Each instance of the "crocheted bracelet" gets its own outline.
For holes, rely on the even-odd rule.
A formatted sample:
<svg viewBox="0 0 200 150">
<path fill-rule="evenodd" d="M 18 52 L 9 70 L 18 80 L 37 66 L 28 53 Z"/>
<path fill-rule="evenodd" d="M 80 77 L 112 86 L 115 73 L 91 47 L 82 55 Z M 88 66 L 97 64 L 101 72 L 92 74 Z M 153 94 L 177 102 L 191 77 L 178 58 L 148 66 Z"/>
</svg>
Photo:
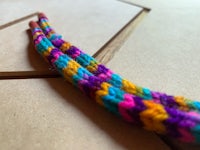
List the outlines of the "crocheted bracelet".
<svg viewBox="0 0 200 150">
<path fill-rule="evenodd" d="M 186 110 L 181 107 L 177 108 L 168 104 L 169 99 L 163 99 L 159 97 L 161 99 L 158 103 L 156 100 L 148 100 L 145 98 L 140 98 L 146 96 L 145 94 L 137 96 L 136 90 L 136 86 L 134 86 L 134 92 L 126 92 L 129 90 L 123 88 L 123 85 L 119 87 L 112 82 L 116 80 L 112 78 L 113 73 L 111 72 L 110 80 L 101 76 L 108 73 L 103 71 L 103 75 L 100 73 L 98 73 L 98 67 L 102 65 L 97 63 L 94 59 L 91 59 L 87 65 L 80 63 L 80 59 L 75 58 L 77 62 L 72 59 L 76 54 L 71 54 L 71 58 L 66 54 L 63 53 L 60 49 L 67 52 L 71 49 L 78 49 L 70 45 L 68 46 L 68 50 L 62 47 L 67 42 L 63 42 L 61 46 L 57 45 L 60 48 L 54 47 L 56 39 L 61 40 L 60 36 L 55 36 L 55 32 L 42 20 L 46 19 L 43 15 L 43 17 L 40 16 L 39 22 L 42 28 L 42 30 L 36 22 L 31 22 L 30 26 L 32 30 L 34 44 L 37 51 L 53 66 L 61 73 L 66 80 L 70 82 L 102 106 L 106 108 L 110 111 L 121 117 L 127 121 L 141 126 L 148 130 L 154 131 L 161 134 L 165 134 L 186 142 L 200 142 L 200 113 L 191 107 L 184 103 L 185 108 L 191 108 Z M 91 72 L 88 71 L 89 66 L 96 68 L 96 72 L 91 69 L 89 69 Z M 181 105 L 176 101 L 176 107 Z M 96 62 L 92 65 L 91 61 Z M 155 95 L 150 98 L 154 99 Z M 88 56 L 82 52 L 81 54 Z M 81 58 L 85 58 L 82 55 Z M 46 38 L 45 33 L 47 36 Z M 80 66 L 83 65 L 84 67 Z M 109 84 L 112 83 L 113 85 Z"/>
<path fill-rule="evenodd" d="M 60 35 L 56 33 L 50 25 L 48 19 L 45 14 L 41 13 L 39 15 L 39 24 L 47 38 L 51 41 L 54 46 L 58 48 L 64 53 L 76 61 L 85 68 L 96 76 L 100 78 L 104 81 L 109 83 L 116 87 L 120 88 L 128 93 L 136 95 L 144 99 L 152 100 L 152 99 L 156 102 L 183 110 L 187 110 L 192 109 L 200 110 L 200 102 L 196 101 L 193 101 L 180 96 L 173 96 L 158 92 L 152 91 L 151 91 L 147 88 L 140 87 L 123 78 L 119 75 L 115 73 L 114 73 L 103 65 L 97 62 L 94 58 L 87 54 L 82 51 L 68 42 L 64 41 Z"/>
</svg>

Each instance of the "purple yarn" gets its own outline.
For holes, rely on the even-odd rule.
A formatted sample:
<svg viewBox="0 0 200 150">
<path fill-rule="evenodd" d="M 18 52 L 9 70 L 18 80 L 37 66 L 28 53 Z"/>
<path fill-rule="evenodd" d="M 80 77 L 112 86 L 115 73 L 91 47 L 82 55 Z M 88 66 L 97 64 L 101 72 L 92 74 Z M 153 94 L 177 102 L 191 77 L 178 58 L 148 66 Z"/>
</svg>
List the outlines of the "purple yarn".
<svg viewBox="0 0 200 150">
<path fill-rule="evenodd" d="M 54 48 L 50 53 L 48 57 L 47 58 L 50 64 L 53 64 L 55 58 L 55 54 L 57 54 L 61 52 L 56 48 Z"/>
<path fill-rule="evenodd" d="M 99 75 L 101 73 L 106 74 L 109 70 L 109 69 L 105 67 L 106 66 L 100 64 L 99 66 L 98 64 L 98 67 L 96 71 L 95 70 L 94 75 Z"/>
<path fill-rule="evenodd" d="M 66 54 L 73 58 L 74 60 L 77 56 L 77 52 L 78 54 L 80 50 L 76 47 L 75 46 L 71 46 L 66 52 Z"/>
<path fill-rule="evenodd" d="M 59 39 L 55 38 L 57 39 L 52 40 L 52 44 L 57 47 L 61 47 L 64 42 L 63 40 Z"/>
<path fill-rule="evenodd" d="M 146 109 L 146 105 L 145 107 L 144 103 L 142 103 L 142 99 L 140 97 L 134 96 L 133 97 L 133 101 L 134 99 L 135 106 L 129 109 L 128 112 L 133 119 L 136 124 L 139 125 L 143 125 L 142 121 L 140 119 L 140 114 L 139 116 L 140 112 L 141 112 L 145 110 Z"/>
<path fill-rule="evenodd" d="M 163 104 L 164 106 L 173 107 L 177 107 L 175 108 L 179 107 L 176 105 L 178 105 L 174 100 L 173 96 L 169 96 L 165 94 L 161 94 L 163 95 L 160 95 L 160 100 L 161 104 Z"/>
</svg>

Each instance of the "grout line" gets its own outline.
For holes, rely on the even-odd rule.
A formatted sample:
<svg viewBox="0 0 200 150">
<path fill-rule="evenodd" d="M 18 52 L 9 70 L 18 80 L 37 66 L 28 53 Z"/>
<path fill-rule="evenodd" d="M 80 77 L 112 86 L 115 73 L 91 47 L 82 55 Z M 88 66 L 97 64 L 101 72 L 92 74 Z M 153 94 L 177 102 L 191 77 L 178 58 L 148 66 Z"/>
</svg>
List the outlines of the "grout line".
<svg viewBox="0 0 200 150">
<path fill-rule="evenodd" d="M 103 46 L 92 56 L 98 61 L 105 64 L 109 62 L 113 57 L 114 55 L 120 48 L 132 32 L 135 28 L 147 14 L 149 11 L 150 10 L 144 9 L 142 10 L 133 18 L 120 30 Z M 62 76 L 57 73 L 59 72 L 51 71 L 10 71 L 6 72 L 0 72 L 0 80 L 7 79 L 19 79 L 38 78 L 55 78 L 60 77 Z M 0 26 L 0 30 L 8 26 L 10 26 L 14 24 L 29 18 L 33 16 L 39 14 L 37 13 L 33 13 L 33 14 L 26 16 L 17 20 L 11 22 L 2 26 Z"/>
<path fill-rule="evenodd" d="M 32 17 L 36 16 L 38 13 L 39 12 L 35 12 L 35 13 L 30 14 L 21 18 L 17 19 L 13 21 L 11 21 L 7 23 L 0 26 L 0 30 L 4 29 L 5 28 L 13 25 L 23 21 Z"/>
<path fill-rule="evenodd" d="M 132 32 L 142 20 L 147 14 L 149 11 L 150 10 L 143 9 L 140 13 L 129 21 L 117 34 L 113 37 L 98 51 L 94 54 L 94 57 L 99 61 L 104 64 L 108 63 L 113 57 L 118 50 L 120 49 L 124 42 L 125 42 Z"/>
</svg>

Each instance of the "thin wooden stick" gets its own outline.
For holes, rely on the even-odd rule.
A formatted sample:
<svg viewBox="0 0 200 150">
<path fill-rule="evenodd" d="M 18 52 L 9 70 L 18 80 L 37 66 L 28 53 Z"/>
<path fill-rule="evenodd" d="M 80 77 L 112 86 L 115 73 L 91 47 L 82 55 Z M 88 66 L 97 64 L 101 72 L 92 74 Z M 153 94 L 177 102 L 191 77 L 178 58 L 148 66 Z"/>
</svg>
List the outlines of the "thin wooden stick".
<svg viewBox="0 0 200 150">
<path fill-rule="evenodd" d="M 7 79 L 20 79 L 35 78 L 56 78 L 61 76 L 56 72 L 54 71 L 13 71 L 11 72 L 0 72 L 0 80 Z"/>
</svg>

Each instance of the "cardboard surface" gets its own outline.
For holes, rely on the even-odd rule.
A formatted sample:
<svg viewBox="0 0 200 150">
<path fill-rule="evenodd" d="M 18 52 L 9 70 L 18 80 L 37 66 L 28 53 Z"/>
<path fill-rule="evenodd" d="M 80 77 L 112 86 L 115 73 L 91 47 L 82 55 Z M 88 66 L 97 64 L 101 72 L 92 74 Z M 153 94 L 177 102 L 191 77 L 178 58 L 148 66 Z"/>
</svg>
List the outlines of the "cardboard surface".
<svg viewBox="0 0 200 150">
<path fill-rule="evenodd" d="M 123 121 L 99 106 L 93 101 L 84 96 L 81 92 L 69 84 L 68 84 L 62 79 L 28 79 L 26 80 L 2 80 L 0 83 L 0 93 L 1 97 L 0 106 L 0 149 L 9 150 L 17 149 L 24 150 L 41 150 L 46 149 L 51 150 L 60 149 L 58 150 L 73 149 L 83 149 L 108 150 L 113 149 L 120 150 L 124 149 L 141 150 L 147 149 L 150 150 L 155 150 L 160 149 L 165 150 L 169 149 L 161 141 L 160 139 L 153 134 L 137 127 L 135 127 Z"/>
<path fill-rule="evenodd" d="M 161 1 L 157 0 L 152 1 L 142 0 L 129 0 L 131 2 L 145 6 L 150 7 L 151 11 L 134 31 L 115 56 L 108 64 L 110 68 L 124 77 L 141 86 L 150 88 L 152 90 L 164 92 L 173 95 L 181 95 L 194 100 L 200 100 L 200 95 L 199 91 L 200 87 L 200 55 L 199 51 L 200 45 L 199 39 L 200 35 L 199 27 L 200 23 L 198 19 L 200 15 L 200 1 L 194 0 L 189 1 L 185 0 L 180 1 L 176 0 Z M 182 150 L 195 150 L 200 149 L 200 145 L 185 144 L 172 139 L 168 139 L 170 142 L 173 149 Z"/>
<path fill-rule="evenodd" d="M 200 87 L 200 71 L 199 67 L 200 57 L 199 49 L 200 45 L 199 41 L 200 33 L 198 29 L 200 22 L 196 18 L 200 15 L 200 11 L 195 5 L 193 10 L 185 10 L 184 6 L 181 10 L 181 2 L 176 8 L 171 1 L 171 7 L 162 5 L 157 1 L 152 4 L 152 9 L 150 12 L 135 30 L 129 38 L 114 57 L 108 64 L 110 68 L 138 85 L 148 87 L 153 90 L 164 92 L 174 95 L 182 95 L 191 99 L 200 100 L 200 95 L 199 91 Z"/>
<path fill-rule="evenodd" d="M 0 106 L 0 148 L 6 149 L 98 149 L 150 149 L 154 150 L 161 149 L 169 149 L 160 139 L 153 134 L 125 123 L 91 101 L 69 85 L 64 83 L 62 79 L 33 79 L 28 80 L 5 80 L 0 82 L 0 93 L 1 97 Z M 140 0 L 129 0 L 133 2 L 152 8 L 151 12 L 147 16 L 139 25 L 107 66 L 137 84 L 155 90 L 165 92 L 169 94 L 182 95 L 188 98 L 200 100 L 199 87 L 200 89 L 200 77 L 199 64 L 200 60 L 199 49 L 200 45 L 199 41 L 200 33 L 198 30 L 200 23 L 198 19 L 200 15 L 200 1 L 196 0 L 187 1 L 189 0 L 175 1 L 169 0 L 165 2 L 157 0 L 152 1 Z M 65 38 L 88 53 L 93 54 L 102 46 L 128 22 L 132 18 L 142 9 L 118 1 L 106 0 L 98 1 L 86 0 L 88 1 L 77 0 L 74 5 L 74 1 L 65 1 L 61 4 L 56 1 L 47 2 L 47 1 L 25 1 L 21 2 L 8 0 L 0 3 L 0 13 L 4 16 L 0 18 L 0 25 L 32 13 L 38 11 L 42 11 L 46 13 L 55 28 L 58 32 L 63 34 Z M 33 49 L 29 41 L 27 31 L 26 32 L 28 20 L 6 28 L 0 31 L 0 48 L 1 52 L 0 61 L 0 71 L 48 70 L 49 66 L 43 61 Z M 184 150 L 192 150 L 199 149 L 199 145 L 190 145 L 176 142 L 175 140 L 170 139 L 170 143 L 175 149 Z"/>
<path fill-rule="evenodd" d="M 24 1 L 23 5 L 19 5 L 17 1 L 4 1 L 2 6 L 0 4 L 0 13 L 2 13 L 4 20 L 0 22 L 0 26 L 2 24 L 30 14 L 29 9 L 33 10 L 36 12 L 45 12 L 49 19 L 52 25 L 58 33 L 63 35 L 64 38 L 91 55 L 95 53 L 109 40 L 125 25 L 140 12 L 142 8 L 123 3 L 118 1 L 112 0 L 100 0 L 96 1 L 90 0 L 77 0 L 75 3 L 73 0 L 67 1 L 62 1 L 62 4 L 56 1 L 42 1 L 37 0 L 33 1 Z M 22 21 L 24 22 L 17 23 L 2 30 L 0 30 L 0 50 L 2 55 L 0 55 L 0 71 L 25 71 L 38 69 L 39 70 L 44 70 L 49 67 L 43 64 L 34 51 L 32 45 L 30 44 L 31 38 L 26 30 L 28 29 L 28 23 L 30 19 L 36 20 L 36 18 L 32 18 Z M 10 12 L 14 6 L 20 6 L 15 8 L 15 15 L 11 15 L 10 13 L 1 12 L 1 7 L 6 7 Z M 25 7 L 30 8 L 26 10 Z"/>
</svg>

